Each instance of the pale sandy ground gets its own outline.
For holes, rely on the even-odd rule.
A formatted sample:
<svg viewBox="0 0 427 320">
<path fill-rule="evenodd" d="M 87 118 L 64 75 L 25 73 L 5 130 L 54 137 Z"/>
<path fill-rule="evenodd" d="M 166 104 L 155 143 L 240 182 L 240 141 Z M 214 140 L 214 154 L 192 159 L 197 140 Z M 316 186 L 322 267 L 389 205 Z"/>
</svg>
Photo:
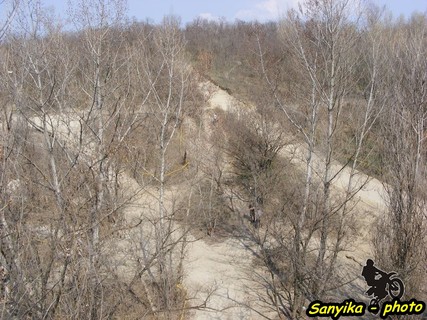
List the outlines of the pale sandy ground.
<svg viewBox="0 0 427 320">
<path fill-rule="evenodd" d="M 382 182 L 363 173 L 356 170 L 353 176 L 353 181 L 352 185 L 354 190 L 359 189 L 364 184 L 366 185 L 356 194 L 356 199 L 365 204 L 372 207 L 373 209 L 380 210 L 385 208 L 385 200 L 386 194 Z M 332 164 L 331 176 L 337 175 L 333 182 L 333 187 L 340 191 L 345 192 L 347 189 L 348 183 L 351 173 L 351 169 L 349 166 L 342 169 L 342 165 L 335 161 Z M 306 150 L 301 146 L 289 145 L 282 149 L 281 155 L 285 157 L 291 157 L 293 163 L 298 163 L 301 167 L 305 166 Z M 323 164 L 317 155 L 314 155 L 314 175 L 319 172 L 321 172 L 323 168 Z"/>
<path fill-rule="evenodd" d="M 189 255 L 186 267 L 186 277 L 184 282 L 191 294 L 196 294 L 197 298 L 192 305 L 199 305 L 209 294 L 211 295 L 207 304 L 208 309 L 193 311 L 191 315 L 193 319 L 258 319 L 257 315 L 251 310 L 249 305 L 251 297 L 250 292 L 246 289 L 251 287 L 252 283 L 247 277 L 247 268 L 251 266 L 252 260 L 252 255 L 243 245 L 236 240 L 229 239 L 223 242 L 212 244 L 207 244 L 203 241 L 198 241 L 191 244 L 189 248 Z"/>
<path fill-rule="evenodd" d="M 199 305 L 208 298 L 206 308 L 191 311 L 189 315 L 191 319 L 231 319 L 265 319 L 252 309 L 263 310 L 257 295 L 262 289 L 257 290 L 256 285 L 248 276 L 252 268 L 253 255 L 247 247 L 251 245 L 233 238 L 220 242 L 210 241 L 211 245 L 202 240 L 191 242 L 188 248 L 188 255 L 186 263 L 184 284 L 187 288 L 189 297 L 196 297 L 190 302 L 192 306 Z M 226 92 L 208 82 L 201 84 L 200 88 L 208 100 L 206 122 L 212 121 L 217 108 L 227 112 L 239 113 L 244 106 Z"/>
<path fill-rule="evenodd" d="M 218 288 L 216 294 L 212 296 L 207 306 L 219 310 L 226 308 L 226 310 L 215 312 L 208 312 L 200 310 L 193 312 L 193 319 L 259 319 L 263 318 L 251 309 L 251 305 L 260 311 L 262 307 L 256 297 L 251 301 L 252 295 L 256 285 L 251 279 L 247 279 L 248 269 L 253 257 L 245 246 L 232 238 L 221 243 L 209 245 L 202 241 L 197 241 L 191 245 L 187 264 L 187 275 L 185 283 L 190 293 L 196 293 L 200 298 L 204 297 L 202 289 L 198 294 L 199 286 L 203 289 Z M 362 173 L 357 172 L 353 179 L 355 188 L 365 184 L 356 197 L 357 207 L 359 213 L 358 220 L 361 231 L 359 239 L 352 246 L 358 250 L 346 253 L 350 263 L 353 258 L 359 263 L 363 263 L 367 257 L 371 257 L 370 242 L 370 226 L 376 215 L 380 214 L 385 207 L 384 190 L 382 183 L 378 179 L 371 178 Z M 205 83 L 201 86 L 203 91 L 209 98 L 210 109 L 219 108 L 227 112 L 237 112 L 243 105 L 227 93 L 211 83 Z M 305 150 L 300 146 L 289 146 L 282 151 L 282 156 L 287 157 L 304 168 Z M 340 193 L 346 190 L 351 172 L 350 168 L 345 168 L 337 176 L 333 185 L 336 192 Z M 322 166 L 320 159 L 316 156 L 315 165 L 317 170 L 321 170 Z M 342 168 L 338 163 L 334 163 L 332 171 L 337 172 Z M 257 269 L 249 272 L 262 274 L 262 270 Z M 256 294 L 263 294 L 260 290 Z"/>
<path fill-rule="evenodd" d="M 184 285 L 187 291 L 187 296 L 196 298 L 189 302 L 193 305 L 198 305 L 210 294 L 208 302 L 205 309 L 191 311 L 190 315 L 192 319 L 265 319 L 269 312 L 261 301 L 265 296 L 265 291 L 260 284 L 248 278 L 248 274 L 264 276 L 263 270 L 253 266 L 253 254 L 250 249 L 250 244 L 234 239 L 228 239 L 224 241 L 209 244 L 203 240 L 194 241 L 189 244 L 185 268 Z M 374 217 L 384 209 L 384 190 L 381 182 L 358 172 L 355 185 L 369 180 L 357 196 L 358 203 L 357 207 L 361 213 L 360 222 L 362 229 L 359 240 L 354 244 L 359 250 L 348 254 L 357 261 L 362 263 L 370 254 L 369 238 L 370 234 L 370 224 Z M 211 114 L 217 107 L 227 112 L 239 113 L 244 106 L 226 92 L 206 81 L 199 86 L 208 99 L 209 104 L 208 109 L 212 110 Z M 133 234 L 129 234 L 123 239 L 116 242 L 116 248 L 120 249 L 121 253 L 117 258 L 119 269 L 123 270 L 124 276 L 132 265 L 132 261 L 125 261 L 124 257 L 132 255 L 138 249 L 135 245 L 145 233 L 148 238 L 152 230 L 146 227 Z M 130 222 L 137 222 L 143 218 L 143 212 L 155 211 L 154 207 L 156 202 L 154 191 L 144 190 L 140 195 L 134 198 L 126 210 L 126 219 Z M 54 124 L 60 127 L 59 131 L 63 139 L 69 141 L 79 132 L 79 124 L 77 119 L 61 120 Z M 294 162 L 304 167 L 304 149 L 300 146 L 289 146 L 282 151 L 282 156 L 290 158 Z M 350 169 L 346 168 L 339 173 L 333 187 L 337 192 L 345 190 L 350 174 Z M 123 182 L 129 190 L 135 191 L 138 187 L 132 179 L 126 178 Z M 320 171 L 322 166 L 320 160 L 316 158 L 315 162 Z M 333 170 L 337 171 L 340 167 L 338 163 L 334 163 Z M 34 121 L 38 125 L 42 124 L 38 120 Z M 89 156 L 91 152 L 84 152 Z"/>
</svg>

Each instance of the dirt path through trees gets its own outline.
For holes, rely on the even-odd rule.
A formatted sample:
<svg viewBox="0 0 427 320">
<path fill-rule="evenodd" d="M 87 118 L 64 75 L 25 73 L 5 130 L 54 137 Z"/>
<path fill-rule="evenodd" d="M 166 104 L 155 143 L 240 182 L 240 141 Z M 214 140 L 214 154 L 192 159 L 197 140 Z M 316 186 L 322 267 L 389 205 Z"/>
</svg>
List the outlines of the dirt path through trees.
<svg viewBox="0 0 427 320">
<path fill-rule="evenodd" d="M 251 308 L 255 300 L 250 303 L 251 290 L 247 288 L 256 284 L 247 278 L 248 267 L 253 269 L 251 273 L 262 272 L 252 265 L 251 254 L 245 246 L 232 238 L 221 243 L 208 244 L 203 241 L 195 241 L 189 248 L 188 260 L 186 268 L 186 278 L 185 282 L 190 293 L 197 292 L 196 296 L 201 299 L 206 296 L 206 290 L 217 289 L 206 307 L 218 310 L 210 312 L 202 311 L 193 312 L 194 319 L 256 319 L 261 316 L 256 314 Z M 357 204 L 356 208 L 361 212 L 359 224 L 360 234 L 356 244 L 358 251 L 347 256 L 361 264 L 370 253 L 370 227 L 375 217 L 385 208 L 384 189 L 381 182 L 360 172 L 356 172 L 353 185 L 356 189 L 361 188 L 356 197 Z M 210 109 L 219 108 L 226 112 L 237 112 L 242 104 L 225 91 L 210 83 L 204 83 L 202 88 L 209 97 Z M 335 162 L 332 169 L 337 176 L 332 187 L 338 195 L 345 192 L 352 171 L 347 167 L 340 171 L 341 165 Z M 281 151 L 281 156 L 290 158 L 292 162 L 298 163 L 302 168 L 305 164 L 304 159 L 305 155 L 302 147 L 289 145 Z M 318 156 L 315 165 L 319 171 L 322 166 Z"/>
<path fill-rule="evenodd" d="M 262 300 L 265 296 L 265 288 L 255 278 L 265 276 L 261 267 L 254 266 L 255 249 L 249 241 L 233 238 L 218 242 L 211 241 L 197 240 L 190 236 L 185 267 L 184 284 L 188 301 L 187 307 L 200 305 L 207 299 L 206 307 L 190 311 L 191 319 L 261 319 L 269 312 Z M 363 258 L 370 253 L 369 227 L 375 217 L 385 206 L 383 184 L 378 180 L 357 171 L 354 186 L 359 189 L 365 183 L 357 195 L 357 208 L 364 213 L 359 222 L 362 231 L 357 242 L 358 252 L 352 257 L 359 262 L 363 262 Z M 245 106 L 226 92 L 213 84 L 206 82 L 201 85 L 202 90 L 208 99 L 210 109 L 219 108 L 226 112 L 240 112 Z M 131 200 L 126 209 L 126 218 L 130 224 L 135 222 L 142 217 L 142 211 L 147 211 L 147 208 L 156 206 L 155 191 L 151 192 L 146 190 Z M 333 169 L 337 176 L 334 183 L 334 190 L 339 194 L 344 192 L 351 173 L 350 168 L 345 168 L 338 173 L 341 166 L 334 162 Z M 281 150 L 281 156 L 289 158 L 293 162 L 303 167 L 305 154 L 303 147 L 296 145 L 289 145 Z M 134 180 L 124 175 L 123 187 L 133 194 L 139 188 Z M 131 244 L 138 240 L 128 238 L 116 242 L 117 248 L 129 250 Z M 174 190 L 166 190 L 167 206 L 172 205 Z M 67 135 L 68 139 L 72 139 L 70 132 L 77 129 L 70 125 L 60 131 Z M 317 170 L 321 170 L 322 166 L 318 157 L 314 162 Z M 126 273 L 129 260 L 121 268 Z"/>
<path fill-rule="evenodd" d="M 186 268 L 186 276 L 185 283 L 190 293 L 196 294 L 197 299 L 193 303 L 197 305 L 210 294 L 206 310 L 197 310 L 191 313 L 193 319 L 256 319 L 261 318 L 255 311 L 250 309 L 255 307 L 258 303 L 257 299 L 253 299 L 252 292 L 255 288 L 252 280 L 248 278 L 248 272 L 252 267 L 252 255 L 248 249 L 240 241 L 233 239 L 229 239 L 219 243 L 209 244 L 201 240 L 192 243 L 189 247 L 188 258 Z"/>
</svg>

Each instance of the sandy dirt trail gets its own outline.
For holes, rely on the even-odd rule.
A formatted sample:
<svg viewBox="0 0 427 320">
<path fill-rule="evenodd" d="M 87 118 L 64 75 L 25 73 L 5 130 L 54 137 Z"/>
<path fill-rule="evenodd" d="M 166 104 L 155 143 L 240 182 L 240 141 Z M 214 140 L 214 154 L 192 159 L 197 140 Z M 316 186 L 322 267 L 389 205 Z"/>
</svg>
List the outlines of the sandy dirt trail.
<svg viewBox="0 0 427 320">
<path fill-rule="evenodd" d="M 202 241 L 197 241 L 190 246 L 187 266 L 187 277 L 185 282 L 190 292 L 195 293 L 199 298 L 203 297 L 203 289 L 218 288 L 216 292 L 211 298 L 207 306 L 219 310 L 228 308 L 222 311 L 214 312 L 197 311 L 193 313 L 193 319 L 254 319 L 263 318 L 250 309 L 254 306 L 254 301 L 250 302 L 251 292 L 255 283 L 246 278 L 248 269 L 251 264 L 252 256 L 244 245 L 232 239 L 220 243 L 209 245 Z M 361 262 L 371 254 L 370 243 L 370 225 L 376 215 L 381 214 L 385 207 L 385 195 L 384 188 L 381 182 L 360 172 L 356 171 L 353 176 L 353 187 L 357 188 L 363 186 L 356 196 L 357 207 L 360 219 L 359 224 L 362 230 L 359 238 L 355 245 L 358 251 L 350 256 Z M 209 107 L 213 109 L 218 108 L 226 112 L 238 112 L 243 105 L 225 91 L 210 83 L 206 82 L 201 85 L 203 93 L 209 97 Z M 338 162 L 334 162 L 332 168 L 333 174 L 338 173 L 333 183 L 333 187 L 336 193 L 342 194 L 346 191 L 351 172 L 349 167 L 343 168 Z M 305 149 L 300 145 L 290 145 L 282 150 L 281 156 L 289 158 L 292 162 L 297 164 L 303 169 L 305 165 Z M 321 171 L 323 166 L 321 159 L 315 155 L 314 166 L 316 171 Z M 200 285 L 202 289 L 199 293 L 196 292 Z"/>
<path fill-rule="evenodd" d="M 238 239 L 232 238 L 221 242 L 209 243 L 203 240 L 199 240 L 190 242 L 186 259 L 184 285 L 187 291 L 187 298 L 193 298 L 189 302 L 192 306 L 199 305 L 209 296 L 206 306 L 198 310 L 190 311 L 189 318 L 198 320 L 211 319 L 266 319 L 261 314 L 268 315 L 268 311 L 259 298 L 265 298 L 265 289 L 247 276 L 263 273 L 262 269 L 254 266 L 253 261 L 254 255 L 251 251 L 251 244 Z M 357 196 L 359 201 L 358 207 L 364 216 L 359 217 L 366 227 L 359 242 L 360 250 L 357 260 L 362 261 L 363 256 L 369 254 L 369 226 L 373 217 L 385 208 L 384 189 L 381 182 L 358 172 L 355 179 L 355 186 L 361 183 L 366 183 Z M 217 108 L 227 112 L 239 113 L 243 108 L 250 109 L 225 91 L 209 82 L 203 82 L 200 87 L 208 100 L 209 104 L 207 108 L 212 116 Z M 156 203 L 155 192 L 145 190 L 141 195 L 134 198 L 126 210 L 126 218 L 129 223 L 143 218 L 143 212 L 149 211 L 155 207 Z M 138 248 L 132 248 L 136 235 L 129 234 L 126 238 L 116 242 L 117 247 L 124 252 L 118 256 L 124 275 L 132 264 L 132 261 L 126 261 L 126 256 Z M 290 145 L 283 149 L 281 155 L 290 159 L 304 169 L 305 163 L 305 149 L 301 146 Z M 349 168 L 344 168 L 337 176 L 334 182 L 334 188 L 339 192 L 345 191 L 351 172 Z M 73 131 L 79 131 L 76 120 L 62 126 L 61 134 L 67 135 L 67 140 L 72 140 Z M 131 191 L 138 188 L 134 180 L 128 177 L 123 182 Z M 315 162 L 316 170 L 321 170 L 322 164 L 318 156 Z M 337 172 L 341 166 L 337 163 L 333 163 L 333 170 Z M 173 191 L 169 189 L 169 195 L 172 196 Z M 152 231 L 146 229 L 145 233 Z"/>
<path fill-rule="evenodd" d="M 250 309 L 252 305 L 256 306 L 258 298 L 251 305 L 251 297 L 253 285 L 247 277 L 248 271 L 252 266 L 253 255 L 245 246 L 246 244 L 235 239 L 228 239 L 222 242 L 208 244 L 202 240 L 196 240 L 190 235 L 185 270 L 184 285 L 187 291 L 187 297 L 191 306 L 200 305 L 207 301 L 205 307 L 198 310 L 190 311 L 189 318 L 198 319 L 262 319 Z M 154 235 L 154 230 L 149 220 L 155 220 L 158 204 L 158 190 L 153 187 L 141 188 L 136 181 L 123 173 L 119 179 L 123 190 L 127 190 L 127 195 L 132 197 L 124 210 L 126 224 L 130 226 L 139 224 L 139 228 L 131 228 L 127 231 L 122 232 L 120 239 L 115 239 L 109 246 L 114 255 L 110 257 L 114 266 L 124 279 L 131 279 L 136 265 L 136 260 L 141 254 L 140 243 L 149 243 Z M 78 118 L 64 114 L 51 116 L 46 128 L 51 132 L 55 132 L 58 138 L 70 147 L 80 151 L 85 160 L 91 161 L 93 148 L 89 141 L 84 145 L 79 145 L 79 136 L 81 129 L 81 124 Z M 210 101 L 210 105 L 213 109 L 218 106 L 228 112 L 235 112 L 237 104 L 226 92 L 210 86 L 210 90 L 214 89 Z M 177 192 L 176 188 L 168 188 L 165 192 L 166 207 L 171 207 Z M 33 128 L 42 128 L 43 123 L 40 118 L 36 117 L 31 119 Z"/>
<path fill-rule="evenodd" d="M 203 240 L 197 240 L 190 234 L 185 263 L 185 271 L 183 284 L 187 291 L 188 306 L 201 306 L 207 301 L 203 308 L 189 311 L 187 318 L 192 319 L 264 319 L 251 309 L 260 309 L 259 298 L 254 296 L 254 283 L 247 276 L 252 266 L 253 253 L 247 248 L 251 245 L 237 239 L 228 239 L 222 242 L 210 241 L 211 245 Z M 141 191 L 139 195 L 134 197 L 125 210 L 125 217 L 128 224 L 136 224 L 142 220 L 147 221 L 147 212 L 154 211 L 157 204 L 156 189 L 149 188 Z M 114 242 L 117 249 L 117 261 L 124 276 L 132 267 L 132 262 L 125 257 L 137 256 L 135 243 L 140 241 L 141 233 L 149 234 L 153 232 L 150 227 L 142 223 L 140 229 L 131 231 L 125 238 Z M 123 187 L 135 193 L 139 187 L 133 179 L 124 176 L 122 180 Z M 178 187 L 167 190 L 165 196 L 166 206 L 172 205 L 172 200 L 176 194 Z"/>
<path fill-rule="evenodd" d="M 192 319 L 256 319 L 261 318 L 251 309 L 257 301 L 252 301 L 253 282 L 247 278 L 248 269 L 252 267 L 252 254 L 238 241 L 233 239 L 229 239 L 221 243 L 209 244 L 203 241 L 198 241 L 191 244 L 189 248 L 189 254 L 186 267 L 187 272 L 185 281 L 184 282 L 191 294 L 195 294 L 197 298 L 192 305 L 200 304 L 209 294 L 210 297 L 205 309 L 193 311 L 190 315 Z"/>
<path fill-rule="evenodd" d="M 254 281 L 247 276 L 252 273 L 254 254 L 248 249 L 251 244 L 242 240 L 231 238 L 220 242 L 199 240 L 190 243 L 188 249 L 188 255 L 185 268 L 186 272 L 184 283 L 188 291 L 188 297 L 196 297 L 190 304 L 199 305 L 207 298 L 206 308 L 190 311 L 190 319 L 210 319 L 266 319 L 253 310 L 262 308 L 258 294 L 263 294 L 256 287 Z M 200 87 L 208 102 L 206 108 L 208 112 L 206 121 L 214 120 L 209 118 L 215 114 L 215 109 L 218 108 L 226 112 L 238 113 L 242 105 L 227 93 L 209 82 L 204 82 Z"/>
<path fill-rule="evenodd" d="M 254 283 L 246 277 L 252 267 L 253 254 L 247 248 L 250 244 L 234 239 L 227 239 L 222 242 L 211 241 L 211 245 L 203 240 L 195 240 L 190 234 L 185 269 L 184 284 L 191 306 L 201 305 L 206 301 L 206 305 L 198 310 L 190 311 L 188 316 L 192 319 L 255 319 L 264 319 L 250 308 L 260 309 L 258 298 L 254 293 Z M 122 174 L 120 178 L 121 187 L 131 199 L 127 204 L 124 213 L 127 226 L 137 225 L 140 227 L 122 231 L 120 239 L 114 239 L 109 245 L 109 250 L 114 253 L 110 257 L 114 266 L 124 279 L 131 279 L 136 265 L 136 259 L 141 256 L 141 243 L 147 243 L 147 251 L 155 250 L 148 245 L 154 236 L 154 229 L 150 221 L 155 221 L 158 205 L 158 190 L 154 187 L 141 188 L 136 181 L 126 174 Z M 58 139 L 72 149 L 78 150 L 85 161 L 91 162 L 93 146 L 91 142 L 78 143 L 82 125 L 78 117 L 63 114 L 49 117 L 46 127 L 49 132 L 55 133 Z M 211 90 L 205 93 L 209 99 L 208 110 L 219 107 L 227 112 L 238 112 L 240 107 L 238 102 L 224 91 L 207 82 L 202 90 Z M 172 207 L 173 200 L 176 196 L 178 187 L 165 189 L 165 207 Z M 43 124 L 40 118 L 36 117 L 31 119 L 31 126 L 38 130 L 42 130 Z"/>
</svg>

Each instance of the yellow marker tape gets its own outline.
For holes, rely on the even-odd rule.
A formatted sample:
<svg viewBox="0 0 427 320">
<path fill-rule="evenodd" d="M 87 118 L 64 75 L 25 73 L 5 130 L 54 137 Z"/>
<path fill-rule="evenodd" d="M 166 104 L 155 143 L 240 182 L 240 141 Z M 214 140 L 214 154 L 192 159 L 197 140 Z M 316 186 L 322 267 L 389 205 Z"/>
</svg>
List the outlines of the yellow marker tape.
<svg viewBox="0 0 427 320">
<path fill-rule="evenodd" d="M 182 167 L 170 172 L 165 174 L 165 176 L 169 176 L 184 169 L 188 166 L 189 162 L 186 162 Z"/>
</svg>

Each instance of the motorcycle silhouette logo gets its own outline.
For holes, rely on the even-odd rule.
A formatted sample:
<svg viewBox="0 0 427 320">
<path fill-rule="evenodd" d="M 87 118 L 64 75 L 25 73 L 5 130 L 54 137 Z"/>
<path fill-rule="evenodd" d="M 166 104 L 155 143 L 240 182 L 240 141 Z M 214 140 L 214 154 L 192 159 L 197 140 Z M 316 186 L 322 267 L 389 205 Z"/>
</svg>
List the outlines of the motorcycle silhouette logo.
<svg viewBox="0 0 427 320">
<path fill-rule="evenodd" d="M 380 302 L 388 296 L 394 299 L 401 299 L 403 295 L 405 290 L 403 281 L 397 277 L 397 272 L 392 272 L 388 273 L 381 270 L 374 266 L 374 260 L 368 259 L 365 266 L 363 267 L 362 274 L 367 284 L 370 288 L 366 291 L 366 295 L 372 296 L 368 310 L 372 313 L 376 313 L 380 310 L 379 306 Z"/>
</svg>

